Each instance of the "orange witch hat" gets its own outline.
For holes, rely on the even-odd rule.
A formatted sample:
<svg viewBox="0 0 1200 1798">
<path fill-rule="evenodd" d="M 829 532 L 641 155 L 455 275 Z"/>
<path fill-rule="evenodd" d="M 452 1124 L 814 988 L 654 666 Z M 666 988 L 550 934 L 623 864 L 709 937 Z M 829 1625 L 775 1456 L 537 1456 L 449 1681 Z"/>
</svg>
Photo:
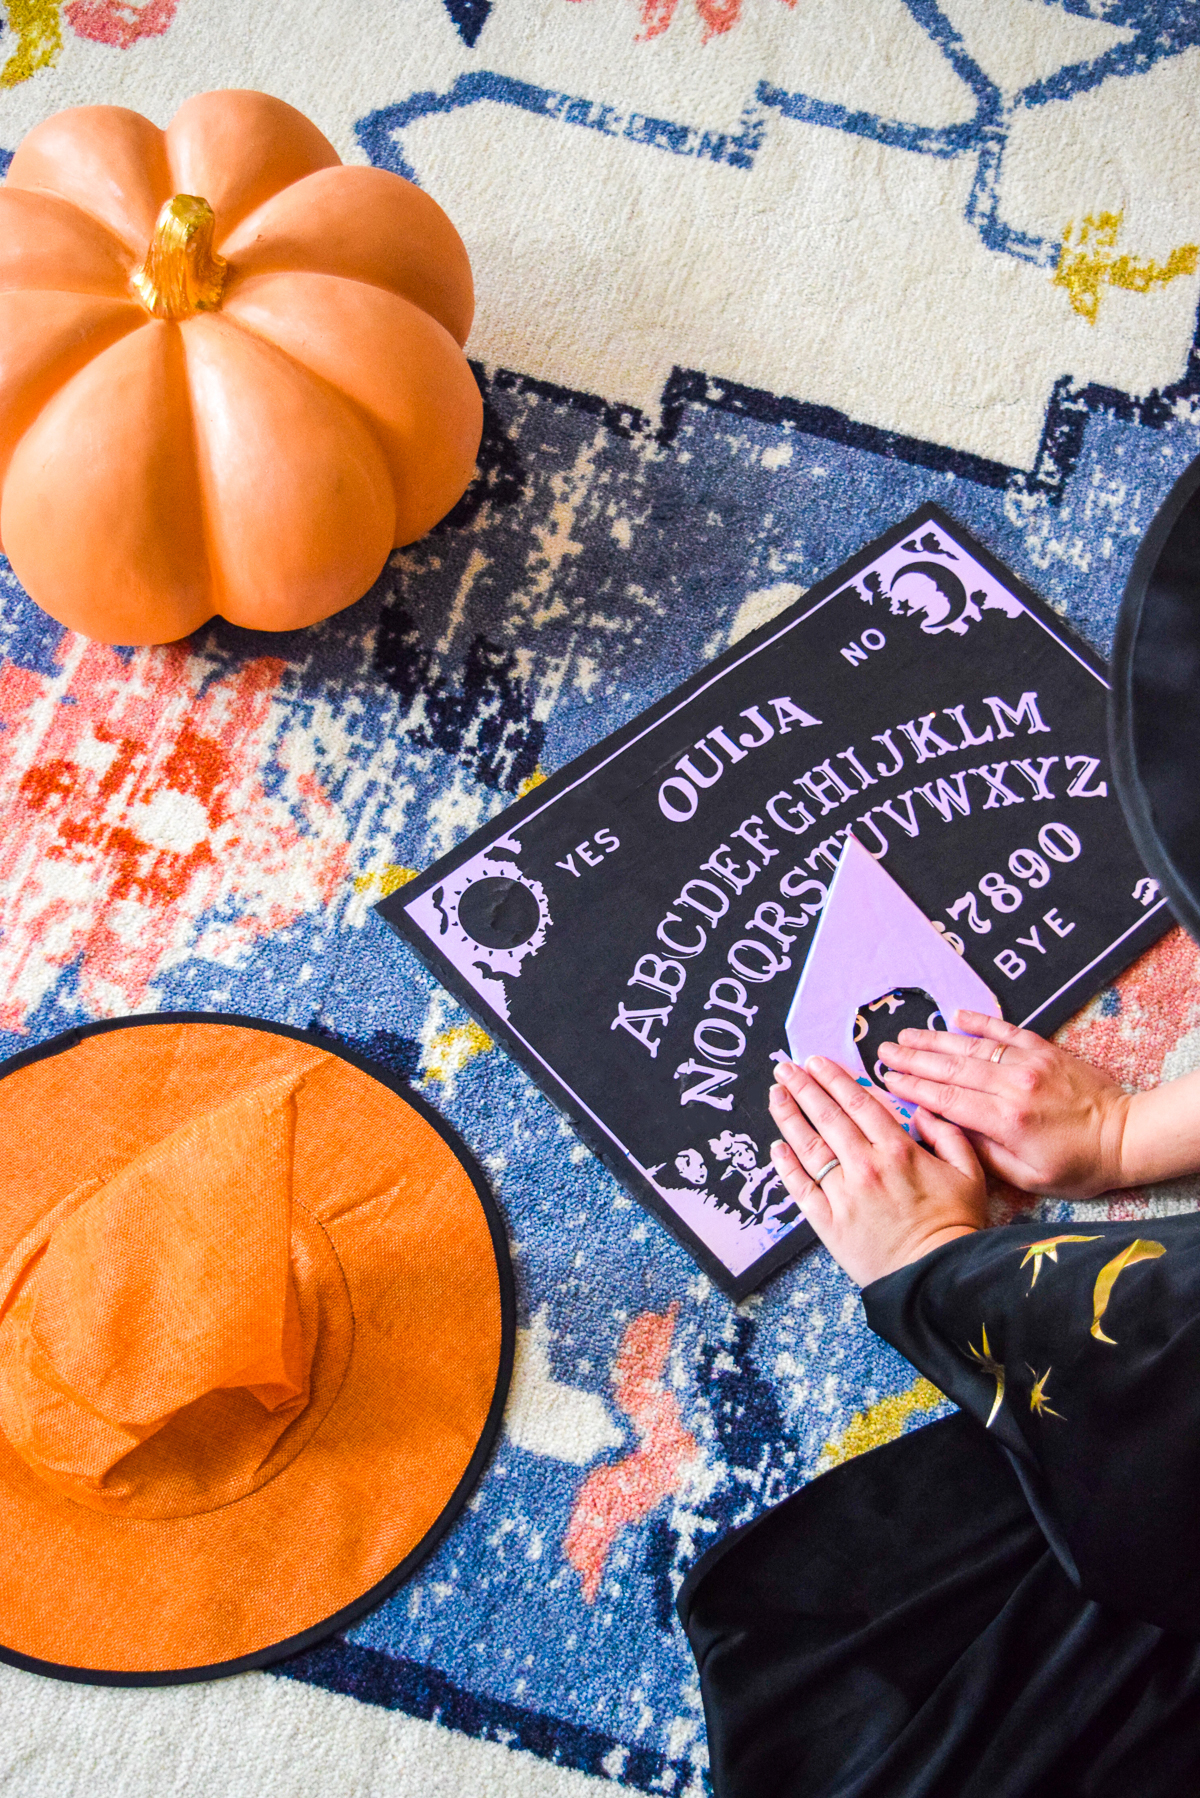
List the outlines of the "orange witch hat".
<svg viewBox="0 0 1200 1798">
<path fill-rule="evenodd" d="M 448 1130 L 415 1095 L 355 1056 L 288 1028 L 198 1014 L 162 1014 L 75 1031 L 3 1064 L 0 1079 L 0 1562 L 0 1658 L 59 1676 L 108 1683 L 166 1683 L 239 1671 L 296 1653 L 379 1603 L 439 1541 L 476 1481 L 498 1429 L 513 1356 L 513 1278 L 502 1223 L 480 1174 Z"/>
</svg>

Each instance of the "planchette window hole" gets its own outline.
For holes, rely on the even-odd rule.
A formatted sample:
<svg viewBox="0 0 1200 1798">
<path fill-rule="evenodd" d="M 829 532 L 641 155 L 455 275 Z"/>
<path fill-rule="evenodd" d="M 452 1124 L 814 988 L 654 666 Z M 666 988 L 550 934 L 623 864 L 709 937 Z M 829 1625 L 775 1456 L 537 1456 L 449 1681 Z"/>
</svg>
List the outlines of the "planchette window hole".
<svg viewBox="0 0 1200 1798">
<path fill-rule="evenodd" d="M 872 1083 L 884 1089 L 885 1066 L 878 1059 L 879 1049 L 884 1041 L 896 1042 L 901 1030 L 908 1028 L 946 1031 L 948 1026 L 935 999 L 923 989 L 912 987 L 897 987 L 860 1007 L 854 1019 L 854 1040 L 866 1074 Z"/>
</svg>

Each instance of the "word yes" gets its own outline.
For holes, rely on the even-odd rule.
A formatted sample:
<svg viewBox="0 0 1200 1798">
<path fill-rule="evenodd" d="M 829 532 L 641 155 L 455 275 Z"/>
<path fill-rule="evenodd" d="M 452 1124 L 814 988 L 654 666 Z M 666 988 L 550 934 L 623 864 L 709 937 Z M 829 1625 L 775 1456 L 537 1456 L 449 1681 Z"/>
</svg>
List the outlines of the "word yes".
<svg viewBox="0 0 1200 1798">
<path fill-rule="evenodd" d="M 582 878 L 583 868 L 575 865 L 575 855 L 587 868 L 601 865 L 607 855 L 614 853 L 620 846 L 619 838 L 609 829 L 600 829 L 590 838 L 578 845 L 565 859 L 556 861 L 555 865 L 569 872 L 576 878 Z M 600 849 L 601 853 L 592 853 L 592 845 Z"/>
</svg>

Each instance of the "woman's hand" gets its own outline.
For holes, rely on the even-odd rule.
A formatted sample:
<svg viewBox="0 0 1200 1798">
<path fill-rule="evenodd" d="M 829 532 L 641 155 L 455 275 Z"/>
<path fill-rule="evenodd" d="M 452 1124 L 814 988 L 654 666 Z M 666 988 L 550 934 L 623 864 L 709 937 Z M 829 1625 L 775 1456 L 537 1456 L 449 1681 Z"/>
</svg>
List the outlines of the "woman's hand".
<svg viewBox="0 0 1200 1798">
<path fill-rule="evenodd" d="M 1112 1078 L 1032 1033 L 985 1014 L 959 1010 L 952 1021 L 970 1036 L 910 1029 L 901 1032 L 898 1044 L 883 1044 L 878 1054 L 888 1069 L 886 1087 L 899 1098 L 922 1107 L 916 1122 L 923 1136 L 928 1133 L 927 1117 L 933 1113 L 966 1131 L 983 1165 L 1002 1179 L 1027 1192 L 1083 1199 L 1125 1183 L 1122 1151 L 1130 1100 Z"/>
<path fill-rule="evenodd" d="M 813 1056 L 802 1070 L 789 1062 L 776 1063 L 777 1083 L 770 1091 L 770 1111 L 783 1139 L 772 1146 L 773 1163 L 793 1199 L 831 1253 L 859 1285 L 865 1285 L 916 1260 L 943 1243 L 984 1226 L 986 1205 L 985 1177 L 969 1141 L 955 1125 L 933 1115 L 922 1119 L 922 1132 L 936 1154 L 918 1145 L 886 1105 L 831 1061 Z M 813 1177 L 834 1159 L 838 1164 L 818 1182 Z"/>
</svg>

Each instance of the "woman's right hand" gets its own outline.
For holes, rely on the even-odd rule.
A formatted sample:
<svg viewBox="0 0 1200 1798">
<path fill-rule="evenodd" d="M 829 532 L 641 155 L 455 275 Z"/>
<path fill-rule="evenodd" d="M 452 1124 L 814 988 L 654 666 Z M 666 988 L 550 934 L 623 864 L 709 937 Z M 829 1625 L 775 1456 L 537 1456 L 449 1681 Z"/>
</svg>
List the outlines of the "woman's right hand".
<svg viewBox="0 0 1200 1798">
<path fill-rule="evenodd" d="M 1082 1200 L 1126 1183 L 1122 1153 L 1131 1099 L 1112 1078 L 1029 1031 L 984 1014 L 959 1010 L 953 1019 L 955 1029 L 969 1034 L 905 1029 L 896 1044 L 883 1043 L 878 1054 L 887 1068 L 886 1085 L 895 1096 L 957 1126 L 967 1134 L 985 1167 L 1008 1183 L 1027 1192 Z"/>
</svg>

